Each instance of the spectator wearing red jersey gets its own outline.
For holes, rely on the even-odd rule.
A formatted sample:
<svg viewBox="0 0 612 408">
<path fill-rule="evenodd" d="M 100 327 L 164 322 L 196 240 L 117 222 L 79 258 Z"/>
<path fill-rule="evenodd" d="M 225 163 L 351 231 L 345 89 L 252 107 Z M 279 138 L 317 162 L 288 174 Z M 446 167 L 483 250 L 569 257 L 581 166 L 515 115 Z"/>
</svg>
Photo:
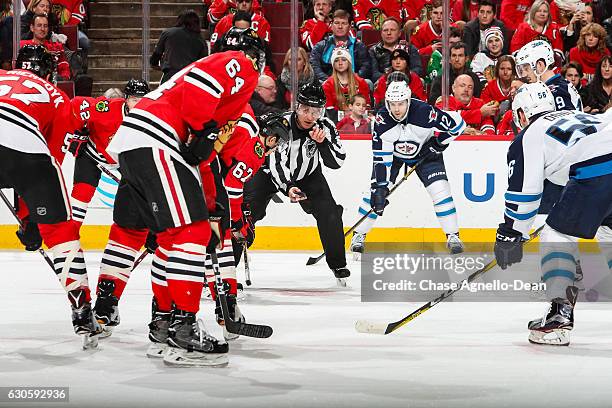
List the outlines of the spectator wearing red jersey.
<svg viewBox="0 0 612 408">
<path fill-rule="evenodd" d="M 328 33 L 331 33 L 331 20 L 332 0 L 315 0 L 313 5 L 314 13 L 314 17 L 309 19 L 305 20 L 300 28 L 300 40 L 303 47 L 310 51 L 314 45 L 321 41 Z"/>
<path fill-rule="evenodd" d="M 30 40 L 21 40 L 20 45 L 20 49 L 26 45 L 42 45 L 48 52 L 54 56 L 57 66 L 57 74 L 62 79 L 70 79 L 71 77 L 70 68 L 66 58 L 63 45 L 58 42 L 52 42 L 47 39 L 49 30 L 48 21 L 48 17 L 44 15 L 36 15 L 33 19 L 30 25 L 30 29 L 33 34 L 33 38 Z"/>
<path fill-rule="evenodd" d="M 550 9 L 549 3 L 545 0 L 535 0 L 529 12 L 527 20 L 519 25 L 511 40 L 510 51 L 515 52 L 528 43 L 534 40 L 542 37 L 546 37 L 551 45 L 557 57 L 562 61 L 564 57 L 563 43 L 558 25 L 551 20 Z"/>
<path fill-rule="evenodd" d="M 358 94 L 368 97 L 369 103 L 369 87 L 366 81 L 358 75 L 353 72 L 352 65 L 352 58 L 348 49 L 344 47 L 336 47 L 332 53 L 331 62 L 333 69 L 332 73 L 322 85 L 326 98 L 326 108 L 332 108 L 343 111 L 347 110 L 352 97 Z"/>
<path fill-rule="evenodd" d="M 51 13 L 56 16 L 60 27 L 67 25 L 71 25 L 78 26 L 85 23 L 86 12 L 83 0 L 53 0 L 51 3 Z M 82 30 L 77 30 L 79 49 L 84 50 L 85 56 L 90 46 L 89 39 Z"/>
<path fill-rule="evenodd" d="M 484 103 L 495 101 L 501 104 L 504 101 L 508 100 L 510 95 L 512 81 L 514 77 L 515 69 L 515 63 L 513 58 L 507 54 L 499 58 L 495 66 L 494 75 L 494 79 L 489 81 L 483 90 L 480 97 Z"/>
<path fill-rule="evenodd" d="M 421 10 L 427 1 L 423 0 L 412 0 L 408 1 L 388 0 L 358 0 L 353 2 L 354 20 L 356 26 L 358 30 L 381 30 L 386 18 L 393 17 L 404 24 L 409 20 L 416 20 L 419 16 Z"/>
<path fill-rule="evenodd" d="M 501 2 L 500 19 L 509 31 L 515 31 L 524 20 L 534 0 L 505 0 Z"/>
<path fill-rule="evenodd" d="M 484 52 L 487 48 L 487 44 L 485 38 L 485 31 L 492 28 L 497 28 L 502 35 L 502 40 L 506 35 L 506 28 L 501 20 L 496 19 L 496 15 L 497 9 L 495 4 L 490 0 L 480 0 L 478 7 L 478 14 L 476 18 L 465 24 L 463 31 L 463 41 L 466 45 L 466 56 L 472 57 L 479 52 Z M 509 41 L 504 41 L 501 54 L 507 54 L 509 47 Z"/>
<path fill-rule="evenodd" d="M 396 47 L 402 42 L 410 54 L 410 58 L 409 62 L 410 70 L 415 72 L 419 76 L 423 74 L 422 61 L 417 49 L 411 44 L 406 44 L 405 40 L 400 40 L 401 34 L 401 24 L 395 17 L 389 17 L 383 23 L 381 33 L 381 41 L 370 47 L 368 51 L 372 61 L 372 80 L 374 83 L 387 71 L 391 64 L 391 54 Z"/>
<path fill-rule="evenodd" d="M 502 56 L 503 52 L 504 39 L 502 31 L 499 27 L 491 27 L 485 30 L 484 37 L 487 47 L 485 51 L 476 53 L 473 59 L 470 66 L 472 70 L 478 77 L 483 87 L 485 86 L 487 82 L 495 78 L 494 72 L 497 61 Z"/>
<path fill-rule="evenodd" d="M 433 0 L 429 19 L 418 26 L 410 38 L 412 43 L 418 50 L 420 55 L 431 55 L 433 52 L 442 48 L 442 44 L 439 42 L 434 42 L 434 40 L 441 40 L 442 30 L 442 0 Z"/>
<path fill-rule="evenodd" d="M 498 104 L 493 101 L 486 104 L 479 98 L 473 96 L 474 88 L 474 82 L 471 76 L 464 74 L 457 76 L 452 86 L 452 96 L 449 97 L 449 110 L 458 111 L 469 127 L 482 134 L 487 134 L 491 135 L 495 134 L 495 128 L 492 118 L 498 111 Z M 441 108 L 441 100 L 436 105 Z"/>
<path fill-rule="evenodd" d="M 381 77 L 376 83 L 373 94 L 374 96 L 375 105 L 377 108 L 383 104 L 389 75 L 394 72 L 401 72 L 405 74 L 408 79 L 408 84 L 412 93 L 412 97 L 425 101 L 427 100 L 422 81 L 420 77 L 414 72 L 412 72 L 409 63 L 409 55 L 405 48 L 398 46 L 391 55 L 391 65 L 386 74 Z"/>
<path fill-rule="evenodd" d="M 226 14 L 231 13 L 235 13 L 239 9 L 238 2 L 241 1 L 247 1 L 245 0 L 214 0 L 208 10 L 208 19 L 211 24 L 217 24 Z M 261 3 L 257 0 L 253 0 L 252 7 L 253 13 L 261 14 Z"/>
<path fill-rule="evenodd" d="M 348 111 L 344 118 L 339 121 L 336 126 L 337 130 L 341 133 L 358 134 L 370 134 L 370 121 L 366 114 L 368 105 L 365 95 L 357 94 L 352 97 L 352 98 L 349 104 Z"/>
<path fill-rule="evenodd" d="M 509 99 L 500 105 L 500 113 L 501 119 L 497 125 L 496 132 L 499 135 L 512 135 L 516 136 L 518 133 L 516 126 L 513 121 L 513 114 L 511 106 L 514 97 L 517 91 L 524 83 L 521 79 L 516 78 L 512 80 L 510 88 Z M 502 112 L 505 110 L 504 114 Z"/>
<path fill-rule="evenodd" d="M 479 0 L 458 0 L 452 5 L 451 12 L 451 17 L 455 24 L 462 29 L 466 23 L 478 17 Z"/>
<path fill-rule="evenodd" d="M 580 36 L 576 47 L 572 48 L 569 53 L 569 60 L 577 62 L 582 66 L 583 72 L 589 83 L 596 72 L 597 65 L 604 56 L 610 55 L 610 51 L 606 48 L 606 31 L 602 26 L 596 23 L 589 23 L 581 29 Z"/>
<path fill-rule="evenodd" d="M 213 33 L 210 38 L 211 50 L 214 46 L 216 41 L 224 35 L 233 25 L 234 17 L 237 12 L 242 12 L 250 15 L 251 23 L 250 27 L 257 33 L 259 37 L 268 43 L 270 42 L 270 33 L 271 29 L 269 23 L 262 14 L 254 13 L 253 8 L 253 0 L 237 0 L 237 7 L 236 12 L 228 13 L 217 22 Z"/>
</svg>

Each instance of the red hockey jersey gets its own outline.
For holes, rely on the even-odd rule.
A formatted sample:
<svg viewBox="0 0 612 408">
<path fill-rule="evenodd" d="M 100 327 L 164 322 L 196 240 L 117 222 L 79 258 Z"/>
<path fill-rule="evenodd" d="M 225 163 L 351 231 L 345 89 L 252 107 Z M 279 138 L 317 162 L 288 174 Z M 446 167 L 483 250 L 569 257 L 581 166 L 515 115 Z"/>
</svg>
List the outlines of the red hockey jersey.
<svg viewBox="0 0 612 408">
<path fill-rule="evenodd" d="M 432 26 L 431 21 L 426 21 L 418 26 L 415 32 L 411 36 L 411 41 L 414 46 L 418 49 L 419 54 L 424 55 L 429 55 L 432 53 L 432 49 L 431 45 L 434 40 L 441 40 L 441 30 L 440 34 L 436 34 Z"/>
<path fill-rule="evenodd" d="M 124 119 L 125 109 L 125 100 L 117 98 L 108 100 L 104 97 L 95 98 L 78 96 L 73 98 L 71 102 L 74 110 L 78 115 L 82 125 L 88 127 L 91 146 L 87 144 L 87 151 L 91 154 L 93 158 L 102 163 L 116 164 L 114 160 L 106 151 L 107 147 Z"/>
<path fill-rule="evenodd" d="M 503 101 L 508 99 L 510 91 L 504 92 L 500 85 L 499 80 L 490 80 L 487 84 L 481 93 L 480 98 L 485 103 L 492 101 L 496 101 L 500 103 Z"/>
<path fill-rule="evenodd" d="M 79 121 L 74 113 L 69 99 L 65 93 L 38 76 L 26 70 L 14 70 L 0 72 L 0 119 L 2 123 L 0 127 L 0 145 L 19 151 L 27 153 L 42 153 L 51 155 L 61 164 L 66 149 L 64 145 L 72 133 L 79 128 Z"/>
<path fill-rule="evenodd" d="M 481 131 L 486 134 L 495 134 L 495 127 L 491 117 L 482 117 L 480 109 L 485 103 L 479 98 L 473 97 L 469 104 L 465 105 L 457 100 L 451 95 L 449 98 L 449 105 L 448 110 L 453 111 L 458 111 L 468 126 Z M 441 109 L 441 102 L 435 104 Z"/>
<path fill-rule="evenodd" d="M 334 77 L 330 76 L 322 85 L 326 98 L 326 107 L 331 108 L 340 109 L 340 102 L 344 103 L 344 109 L 347 109 L 350 102 L 348 85 L 343 87 L 341 85 L 341 90 L 345 100 L 343 101 L 338 101 L 335 89 L 335 84 Z M 357 87 L 357 93 L 363 95 L 368 103 L 369 104 L 371 103 L 370 92 L 367 82 L 356 74 L 354 74 Z"/>
<path fill-rule="evenodd" d="M 305 20 L 299 30 L 301 43 L 303 47 L 310 51 L 312 48 L 326 36 L 326 34 L 331 33 L 331 22 L 320 21 L 315 18 L 310 18 L 312 19 Z"/>
<path fill-rule="evenodd" d="M 267 42 L 270 42 L 270 34 L 271 30 L 269 22 L 260 14 L 253 14 L 252 17 L 251 28 L 257 33 L 259 37 Z M 215 42 L 219 39 L 233 26 L 232 22 L 234 14 L 233 13 L 224 16 L 216 25 L 214 32 L 211 36 L 210 40 L 211 44 L 212 48 Z"/>
<path fill-rule="evenodd" d="M 516 30 L 523 21 L 530 8 L 533 3 L 533 0 L 505 0 L 501 2 L 500 19 L 504 24 L 509 32 Z"/>
<path fill-rule="evenodd" d="M 155 147 L 166 151 L 179 160 L 183 160 L 180 154 L 180 143 L 185 143 L 193 130 L 201 130 L 208 121 L 214 120 L 220 130 L 219 140 L 231 133 L 256 87 L 259 75 L 255 62 L 240 51 L 228 51 L 215 54 L 197 61 L 184 68 L 171 79 L 163 84 L 156 90 L 146 95 L 127 116 L 107 149 L 113 158 L 121 152 L 144 147 Z"/>
<path fill-rule="evenodd" d="M 56 15 L 61 26 L 66 25 L 77 25 L 80 23 L 84 22 L 86 13 L 85 8 L 83 4 L 83 0 L 53 0 L 51 11 Z"/>
<path fill-rule="evenodd" d="M 401 22 L 411 19 L 417 19 L 420 15 L 421 10 L 427 1 L 423 0 L 381 0 L 377 1 L 369 0 L 353 0 L 354 20 L 358 30 L 370 29 L 381 30 L 383 21 L 388 17 L 394 17 Z"/>
<path fill-rule="evenodd" d="M 236 13 L 237 7 L 235 0 L 214 0 L 208 10 L 208 18 L 211 23 L 215 23 L 222 19 L 226 14 L 231 13 Z M 261 3 L 257 0 L 253 0 L 252 8 L 252 12 L 257 14 L 261 14 Z"/>
<path fill-rule="evenodd" d="M 535 31 L 527 22 L 523 22 L 518 27 L 512 38 L 510 45 L 510 52 L 515 52 L 528 43 L 536 39 L 540 36 L 544 36 L 547 37 L 551 44 L 553 49 L 556 54 L 563 55 L 564 49 L 562 38 L 557 24 L 553 22 L 546 26 L 542 33 Z"/>
</svg>

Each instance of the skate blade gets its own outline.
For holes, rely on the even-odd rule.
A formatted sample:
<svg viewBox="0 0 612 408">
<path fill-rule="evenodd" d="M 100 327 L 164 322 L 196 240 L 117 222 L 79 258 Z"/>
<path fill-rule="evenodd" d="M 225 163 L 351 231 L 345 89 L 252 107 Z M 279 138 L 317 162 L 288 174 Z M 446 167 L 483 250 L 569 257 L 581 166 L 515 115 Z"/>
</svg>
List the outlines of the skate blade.
<svg viewBox="0 0 612 408">
<path fill-rule="evenodd" d="M 546 332 L 531 330 L 528 338 L 531 343 L 536 344 L 543 345 L 564 346 L 568 346 L 570 342 L 570 330 L 566 329 L 553 329 L 552 331 Z"/>
<path fill-rule="evenodd" d="M 464 247 L 450 247 L 452 248 L 448 248 L 449 252 L 449 254 L 454 255 L 460 254 L 464 252 Z"/>
<path fill-rule="evenodd" d="M 241 336 L 239 335 L 234 333 L 230 333 L 226 328 L 225 325 L 222 326 L 223 330 L 223 336 L 226 341 L 232 341 L 236 340 Z"/>
<path fill-rule="evenodd" d="M 159 358 L 163 358 L 168 348 L 168 345 L 164 343 L 151 343 L 148 348 L 146 354 L 148 358 L 158 359 Z"/>
<path fill-rule="evenodd" d="M 96 334 L 86 333 L 84 334 L 80 334 L 82 337 L 82 346 L 83 350 L 92 350 L 97 348 L 98 346 L 98 342 L 100 333 Z"/>
<path fill-rule="evenodd" d="M 218 354 L 195 352 L 191 352 L 173 347 L 169 347 L 163 358 L 164 364 L 171 367 L 220 367 L 227 366 L 229 362 L 228 357 L 226 353 Z"/>
<path fill-rule="evenodd" d="M 103 326 L 102 329 L 102 331 L 97 337 L 102 340 L 102 339 L 106 339 L 112 335 L 114 327 L 108 326 Z"/>
<path fill-rule="evenodd" d="M 346 278 L 336 278 L 338 288 L 339 287 L 345 288 L 347 287 L 347 283 Z"/>
<path fill-rule="evenodd" d="M 354 252 L 353 255 L 353 260 L 357 262 L 360 262 L 361 260 L 362 254 L 358 252 Z"/>
</svg>

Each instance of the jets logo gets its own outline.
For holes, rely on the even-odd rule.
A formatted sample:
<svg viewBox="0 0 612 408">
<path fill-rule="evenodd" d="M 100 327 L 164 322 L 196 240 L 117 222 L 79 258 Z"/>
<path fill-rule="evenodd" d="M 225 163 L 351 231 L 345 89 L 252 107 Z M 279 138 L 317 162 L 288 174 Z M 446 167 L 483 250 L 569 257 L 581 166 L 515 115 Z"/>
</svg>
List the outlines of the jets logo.
<svg viewBox="0 0 612 408">
<path fill-rule="evenodd" d="M 100 101 L 96 103 L 95 107 L 96 111 L 101 112 L 108 112 L 109 110 L 109 102 L 105 100 L 106 101 Z"/>
<path fill-rule="evenodd" d="M 430 112 L 429 117 L 429 123 L 436 121 L 438 117 L 438 112 L 432 109 Z"/>
<path fill-rule="evenodd" d="M 263 147 L 259 141 L 257 141 L 254 146 L 254 152 L 259 159 L 263 158 L 265 153 Z"/>
<path fill-rule="evenodd" d="M 408 141 L 404 142 L 399 142 L 395 143 L 394 148 L 396 152 L 404 156 L 405 156 L 409 157 L 414 156 L 418 149 L 418 144 L 414 142 Z"/>
<path fill-rule="evenodd" d="M 385 123 L 383 116 L 381 114 L 377 114 L 374 120 L 376 124 L 380 125 L 384 125 Z"/>
</svg>

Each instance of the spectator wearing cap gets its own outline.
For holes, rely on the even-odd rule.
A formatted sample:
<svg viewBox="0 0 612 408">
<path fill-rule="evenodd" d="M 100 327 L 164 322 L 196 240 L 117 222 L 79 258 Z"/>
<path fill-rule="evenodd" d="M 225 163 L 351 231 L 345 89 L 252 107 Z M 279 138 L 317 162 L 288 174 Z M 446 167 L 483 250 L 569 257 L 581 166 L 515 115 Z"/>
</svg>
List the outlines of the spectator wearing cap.
<svg viewBox="0 0 612 408">
<path fill-rule="evenodd" d="M 414 72 L 410 70 L 409 61 L 409 55 L 405 48 L 399 46 L 391 53 L 391 65 L 386 74 L 383 75 L 376 83 L 373 91 L 375 107 L 379 107 L 383 104 L 389 76 L 394 72 L 401 72 L 405 74 L 408 79 L 408 84 L 412 93 L 412 97 L 425 101 L 427 99 L 421 78 Z"/>
<path fill-rule="evenodd" d="M 506 29 L 504 23 L 500 20 L 496 19 L 496 4 L 489 0 L 480 0 L 478 7 L 478 14 L 476 18 L 465 24 L 463 32 L 463 41 L 466 45 L 466 56 L 472 57 L 479 52 L 484 52 L 486 48 L 485 32 L 492 27 L 500 30 L 502 41 L 505 35 Z M 508 52 L 509 44 L 504 44 L 501 53 L 506 55 Z"/>
<path fill-rule="evenodd" d="M 494 73 L 497 60 L 502 56 L 504 40 L 503 33 L 499 27 L 491 27 L 485 30 L 484 36 L 486 44 L 486 49 L 482 52 L 478 52 L 474 57 L 471 63 L 470 67 L 474 73 L 478 76 L 482 86 L 486 85 L 487 82 L 494 79 L 495 77 Z"/>
<path fill-rule="evenodd" d="M 177 16 L 175 26 L 162 31 L 153 53 L 150 58 L 150 64 L 155 69 L 161 69 L 163 73 L 160 83 L 165 82 L 176 73 L 193 62 L 207 55 L 208 51 L 207 47 L 201 36 L 201 27 L 199 15 L 193 10 L 185 10 Z"/>
<path fill-rule="evenodd" d="M 453 82 L 459 75 L 466 74 L 473 78 L 473 94 L 478 97 L 480 96 L 481 90 L 480 82 L 478 77 L 467 65 L 467 58 L 465 52 L 465 45 L 461 42 L 452 45 L 449 50 L 450 54 L 449 93 L 451 92 Z M 430 105 L 434 105 L 442 93 L 442 78 L 439 74 L 433 81 L 429 95 L 428 102 Z"/>
<path fill-rule="evenodd" d="M 26 45 L 42 45 L 48 52 L 54 56 L 57 67 L 57 73 L 61 79 L 69 80 L 71 76 L 70 68 L 65 55 L 63 44 L 59 42 L 52 42 L 48 40 L 49 27 L 48 24 L 48 17 L 45 15 L 36 15 L 33 19 L 30 25 L 30 29 L 33 34 L 33 38 L 30 40 L 20 40 L 20 49 Z"/>
<path fill-rule="evenodd" d="M 300 28 L 300 40 L 303 47 L 310 51 L 314 45 L 321 41 L 327 34 L 331 33 L 331 12 L 333 4 L 333 0 L 314 0 L 313 7 L 315 17 L 305 20 Z"/>
<path fill-rule="evenodd" d="M 211 48 L 214 47 L 215 42 L 223 36 L 228 30 L 234 26 L 234 18 L 237 13 L 241 12 L 250 16 L 250 26 L 258 35 L 262 39 L 269 45 L 270 39 L 270 33 L 271 29 L 269 23 L 262 14 L 253 12 L 253 0 L 237 1 L 237 7 L 235 12 L 229 13 L 224 16 L 216 23 L 214 31 L 210 38 Z M 240 19 L 244 21 L 245 17 L 241 15 Z"/>
<path fill-rule="evenodd" d="M 332 71 L 331 59 L 334 49 L 339 45 L 344 45 L 348 50 L 351 56 L 352 66 L 354 72 L 364 79 L 370 79 L 371 73 L 371 60 L 366 46 L 360 41 L 349 35 L 350 27 L 350 14 L 344 10 L 335 10 L 332 22 L 332 34 L 325 39 L 316 44 L 313 48 L 310 55 L 310 62 L 314 70 L 317 79 L 322 83 L 331 75 Z"/>
<path fill-rule="evenodd" d="M 602 26 L 596 23 L 590 23 L 583 27 L 581 30 L 577 45 L 569 51 L 569 60 L 579 63 L 582 67 L 584 75 L 589 83 L 596 71 L 597 65 L 604 56 L 610 55 L 610 51 L 606 48 L 606 31 Z"/>
<path fill-rule="evenodd" d="M 458 111 L 463 119 L 472 130 L 467 132 L 472 134 L 476 133 L 492 135 L 495 134 L 495 128 L 492 117 L 497 114 L 499 103 L 492 101 L 486 104 L 480 99 L 473 96 L 474 86 L 474 82 L 471 76 L 462 73 L 455 79 L 452 86 L 453 93 L 449 98 L 449 110 Z M 435 105 L 441 108 L 442 103 L 439 101 Z"/>
<path fill-rule="evenodd" d="M 545 37 L 551 45 L 558 59 L 563 60 L 564 56 L 563 41 L 557 24 L 551 20 L 550 5 L 546 0 L 535 0 L 530 8 L 527 20 L 519 25 L 511 40 L 510 51 L 515 52 L 530 42 L 540 38 Z"/>
<path fill-rule="evenodd" d="M 391 64 L 391 54 L 400 42 L 404 44 L 409 54 L 409 62 L 410 70 L 415 72 L 419 76 L 423 74 L 423 70 L 421 58 L 415 46 L 400 39 L 401 31 L 400 22 L 396 19 L 392 17 L 383 20 L 381 32 L 381 41 L 369 48 L 369 52 L 372 62 L 372 81 L 375 82 L 387 71 Z"/>
<path fill-rule="evenodd" d="M 256 116 L 260 116 L 267 113 L 274 112 L 281 112 L 282 110 L 274 105 L 277 98 L 277 87 L 274 79 L 264 74 L 259 77 L 257 85 L 249 102 Z"/>
<path fill-rule="evenodd" d="M 336 47 L 332 53 L 331 64 L 333 68 L 331 76 L 326 79 L 322 86 L 326 97 L 326 108 L 333 108 L 342 111 L 347 110 L 352 99 L 355 95 L 360 94 L 366 96 L 370 103 L 369 93 L 370 91 L 367 82 L 358 75 L 353 72 L 351 55 L 346 47 Z"/>
</svg>

